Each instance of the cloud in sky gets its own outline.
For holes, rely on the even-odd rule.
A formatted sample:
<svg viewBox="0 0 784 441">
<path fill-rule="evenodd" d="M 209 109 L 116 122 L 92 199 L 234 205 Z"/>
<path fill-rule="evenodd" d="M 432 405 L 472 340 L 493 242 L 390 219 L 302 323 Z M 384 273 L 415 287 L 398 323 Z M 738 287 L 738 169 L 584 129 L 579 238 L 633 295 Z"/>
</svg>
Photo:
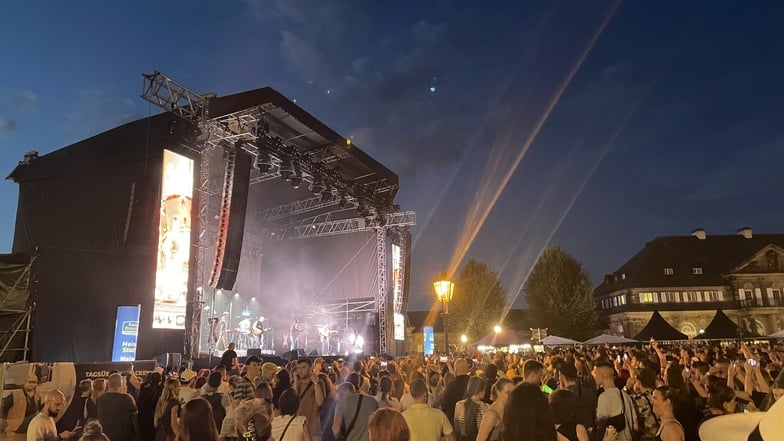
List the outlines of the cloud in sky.
<svg viewBox="0 0 784 441">
<path fill-rule="evenodd" d="M 66 113 L 64 119 L 64 127 L 66 131 L 74 133 L 80 136 L 89 136 L 131 121 L 145 117 L 136 111 L 136 100 L 128 97 L 115 96 L 103 90 L 95 89 L 79 90 L 80 100 L 74 109 Z"/>
<path fill-rule="evenodd" d="M 17 128 L 17 124 L 15 120 L 10 118 L 4 117 L 0 117 L 0 135 L 9 135 Z"/>
</svg>

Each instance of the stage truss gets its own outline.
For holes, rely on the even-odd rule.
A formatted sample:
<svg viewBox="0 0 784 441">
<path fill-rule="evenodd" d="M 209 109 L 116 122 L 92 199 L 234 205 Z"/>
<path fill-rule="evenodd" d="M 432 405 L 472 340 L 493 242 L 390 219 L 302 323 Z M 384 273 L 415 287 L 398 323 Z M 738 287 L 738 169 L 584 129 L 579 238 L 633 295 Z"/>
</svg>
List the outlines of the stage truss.
<svg viewBox="0 0 784 441">
<path fill-rule="evenodd" d="M 282 124 L 277 124 L 273 116 L 278 109 L 270 103 L 215 117 L 209 116 L 209 103 L 216 94 L 199 94 L 157 71 L 144 75 L 142 98 L 192 124 L 193 131 L 182 146 L 199 156 L 199 183 L 196 191 L 198 199 L 195 284 L 189 295 L 189 299 L 184 350 L 186 358 L 193 358 L 199 355 L 202 326 L 203 288 L 209 281 L 205 274 L 210 273 L 208 250 L 225 245 L 225 231 L 218 230 L 213 238 L 209 231 L 211 198 L 220 195 L 220 206 L 224 208 L 226 200 L 231 198 L 231 187 L 210 180 L 210 162 L 215 150 L 232 143 L 254 155 L 257 169 L 251 176 L 250 185 L 279 177 L 290 169 L 296 170 L 303 183 L 321 191 L 313 197 L 267 209 L 252 214 L 273 225 L 267 230 L 268 238 L 276 240 L 302 239 L 331 235 L 373 231 L 376 235 L 378 288 L 373 307 L 378 314 L 380 352 L 387 353 L 389 349 L 388 341 L 392 330 L 387 326 L 389 318 L 388 301 L 386 241 L 391 232 L 405 231 L 416 222 L 415 212 L 401 210 L 392 202 L 398 186 L 381 177 L 368 180 L 343 178 L 338 168 L 329 165 L 348 156 L 345 146 L 325 145 L 302 152 L 287 143 L 301 135 Z M 360 216 L 352 218 L 333 219 L 330 212 L 295 222 L 285 222 L 289 218 L 329 207 L 356 208 Z M 394 312 L 400 313 L 407 299 L 399 299 L 393 306 Z M 225 176 L 233 174 L 229 161 Z"/>
</svg>

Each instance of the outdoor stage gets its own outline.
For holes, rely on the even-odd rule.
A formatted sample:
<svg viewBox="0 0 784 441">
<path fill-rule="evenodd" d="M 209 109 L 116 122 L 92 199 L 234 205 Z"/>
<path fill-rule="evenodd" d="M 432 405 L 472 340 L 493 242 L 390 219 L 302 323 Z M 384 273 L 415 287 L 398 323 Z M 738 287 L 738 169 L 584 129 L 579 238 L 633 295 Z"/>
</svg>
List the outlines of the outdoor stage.
<svg viewBox="0 0 784 441">
<path fill-rule="evenodd" d="M 394 202 L 399 183 L 395 174 L 272 88 L 264 88 L 223 97 L 196 93 L 158 72 L 144 75 L 144 98 L 168 112 L 123 125 L 43 156 L 31 153 L 9 175 L 19 186 L 19 204 L 13 252 L 36 256 L 26 308 L 32 312 L 32 360 L 92 362 L 110 358 L 117 305 L 140 305 L 136 356 L 144 360 L 163 353 L 182 353 L 185 358 L 201 358 L 218 353 L 230 338 L 247 349 L 260 347 L 250 338 L 261 315 L 264 350 L 281 355 L 291 350 L 289 335 L 294 319 L 301 321 L 302 349 L 339 355 L 354 352 L 402 353 L 410 261 L 410 226 L 415 224 L 415 213 L 401 210 Z M 356 348 L 357 337 L 365 342 Z"/>
</svg>

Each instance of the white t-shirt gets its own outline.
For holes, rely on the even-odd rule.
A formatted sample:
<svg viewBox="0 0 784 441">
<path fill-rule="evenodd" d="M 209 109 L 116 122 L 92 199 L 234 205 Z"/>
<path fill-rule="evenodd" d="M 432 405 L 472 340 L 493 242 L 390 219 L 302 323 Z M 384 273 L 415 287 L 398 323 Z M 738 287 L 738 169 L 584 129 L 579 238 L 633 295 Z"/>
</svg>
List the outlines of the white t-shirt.
<svg viewBox="0 0 784 441">
<path fill-rule="evenodd" d="M 27 432 L 27 441 L 58 441 L 58 436 L 56 426 L 53 418 L 41 412 L 39 413 L 30 421 Z"/>
<path fill-rule="evenodd" d="M 597 401 L 596 420 L 605 420 L 625 412 L 626 428 L 622 431 L 618 431 L 617 441 L 632 441 L 631 430 L 635 416 L 635 411 L 631 399 L 627 394 L 623 393 L 617 388 L 613 387 L 605 390 L 600 394 Z M 620 400 L 623 396 L 623 402 Z"/>
<path fill-rule="evenodd" d="M 300 441 L 304 440 L 304 425 L 306 421 L 306 416 L 295 416 L 287 415 L 285 416 L 278 416 L 273 419 L 271 425 L 271 439 L 278 441 Z M 280 439 L 284 429 L 286 430 L 284 439 Z M 288 429 L 285 428 L 288 425 Z"/>
</svg>

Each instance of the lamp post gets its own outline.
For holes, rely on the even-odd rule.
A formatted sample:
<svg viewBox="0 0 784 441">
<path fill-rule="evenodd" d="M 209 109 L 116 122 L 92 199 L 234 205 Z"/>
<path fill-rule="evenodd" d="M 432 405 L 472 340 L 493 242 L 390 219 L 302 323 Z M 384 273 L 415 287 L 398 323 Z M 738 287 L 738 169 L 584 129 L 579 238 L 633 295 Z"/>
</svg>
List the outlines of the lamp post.
<svg viewBox="0 0 784 441">
<path fill-rule="evenodd" d="M 444 307 L 443 314 L 443 328 L 446 351 L 447 355 L 449 354 L 448 331 L 448 305 L 452 298 L 454 290 L 454 283 L 448 279 L 444 273 L 442 272 L 434 283 L 434 288 L 438 301 L 442 303 Z"/>
</svg>

